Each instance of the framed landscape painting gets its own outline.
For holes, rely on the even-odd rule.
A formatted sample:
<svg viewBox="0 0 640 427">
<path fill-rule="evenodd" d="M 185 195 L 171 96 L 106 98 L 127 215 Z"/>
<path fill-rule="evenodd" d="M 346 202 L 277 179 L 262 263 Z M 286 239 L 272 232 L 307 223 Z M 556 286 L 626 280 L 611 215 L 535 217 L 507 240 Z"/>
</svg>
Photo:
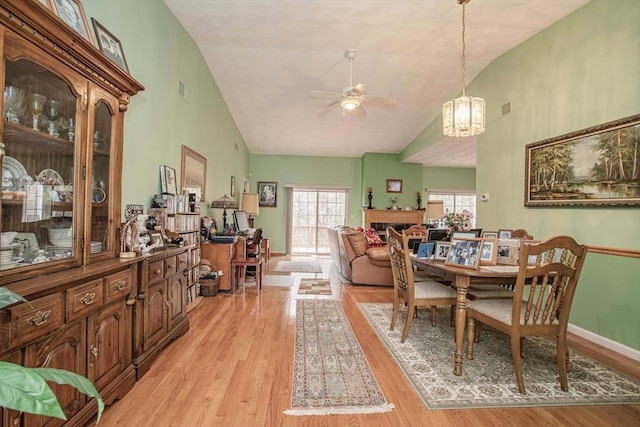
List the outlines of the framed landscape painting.
<svg viewBox="0 0 640 427">
<path fill-rule="evenodd" d="M 198 194 L 201 202 L 205 201 L 206 172 L 207 164 L 207 159 L 201 155 L 185 145 L 182 145 L 182 165 L 181 188 L 182 192 L 186 191 L 193 193 Z"/>
<path fill-rule="evenodd" d="M 634 115 L 626 118 L 527 145 L 525 161 L 525 207 L 543 206 L 640 206 L 640 168 L 638 164 L 640 145 L 640 115 Z"/>
</svg>

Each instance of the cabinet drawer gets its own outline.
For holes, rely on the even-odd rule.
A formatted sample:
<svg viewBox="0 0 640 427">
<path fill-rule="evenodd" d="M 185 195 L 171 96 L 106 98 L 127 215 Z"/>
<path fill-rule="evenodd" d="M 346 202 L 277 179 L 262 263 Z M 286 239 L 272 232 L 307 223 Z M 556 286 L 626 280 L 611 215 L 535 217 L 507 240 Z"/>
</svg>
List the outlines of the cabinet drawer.
<svg viewBox="0 0 640 427">
<path fill-rule="evenodd" d="M 67 315 L 69 321 L 82 317 L 91 313 L 103 305 L 104 296 L 102 281 L 102 279 L 96 279 L 96 280 L 71 288 L 67 292 Z"/>
<path fill-rule="evenodd" d="M 169 257 L 164 260 L 165 264 L 165 277 L 168 277 L 174 274 L 178 271 L 178 261 L 177 256 L 173 256 Z"/>
<path fill-rule="evenodd" d="M 133 280 L 131 270 L 127 270 L 112 274 L 104 278 L 104 284 L 105 304 L 118 300 L 130 294 L 133 288 Z"/>
<path fill-rule="evenodd" d="M 164 278 L 164 260 L 160 260 L 149 263 L 148 276 L 148 284 L 152 284 L 156 283 L 160 281 Z"/>
<path fill-rule="evenodd" d="M 188 252 L 185 252 L 178 255 L 177 258 L 178 265 L 177 266 L 177 271 L 184 271 L 187 267 L 188 266 L 189 254 Z"/>
<path fill-rule="evenodd" d="M 3 339 L 6 343 L 8 348 L 17 347 L 42 336 L 50 331 L 59 327 L 63 324 L 63 297 L 61 293 L 57 293 L 31 301 L 30 305 L 26 303 L 15 306 L 6 310 L 1 317 L 2 321 L 2 330 L 6 330 L 6 334 Z"/>
</svg>

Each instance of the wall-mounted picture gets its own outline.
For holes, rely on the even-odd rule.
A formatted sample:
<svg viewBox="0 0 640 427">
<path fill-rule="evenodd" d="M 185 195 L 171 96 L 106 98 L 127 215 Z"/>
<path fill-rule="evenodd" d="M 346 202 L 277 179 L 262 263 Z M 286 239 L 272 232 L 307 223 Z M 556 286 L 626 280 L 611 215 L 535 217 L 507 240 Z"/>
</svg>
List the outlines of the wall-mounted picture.
<svg viewBox="0 0 640 427">
<path fill-rule="evenodd" d="M 162 193 L 167 194 L 176 194 L 177 190 L 176 173 L 174 169 L 166 165 L 161 165 L 160 168 L 161 185 L 161 189 Z"/>
<path fill-rule="evenodd" d="M 207 163 L 207 159 L 187 146 L 182 145 L 182 162 L 181 185 L 181 192 L 187 191 L 199 195 L 199 200 L 204 203 L 205 199 L 206 173 Z"/>
<path fill-rule="evenodd" d="M 398 179 L 387 179 L 386 182 L 386 192 L 389 193 L 402 193 L 402 187 L 403 181 Z"/>
<path fill-rule="evenodd" d="M 435 261 L 446 261 L 449 252 L 450 246 L 450 242 L 442 241 L 436 241 L 435 243 L 434 258 Z"/>
<path fill-rule="evenodd" d="M 531 207 L 540 206 L 640 206 L 640 170 L 638 166 L 638 148 L 640 144 L 640 114 L 527 145 L 526 150 L 525 175 L 525 206 Z"/>
<path fill-rule="evenodd" d="M 236 181 L 235 176 L 231 176 L 230 195 L 231 197 L 235 197 L 236 193 Z"/>
<path fill-rule="evenodd" d="M 480 257 L 480 265 L 496 265 L 497 261 L 498 239 L 496 238 L 484 238 L 481 252 Z"/>
<path fill-rule="evenodd" d="M 258 182 L 259 206 L 262 207 L 277 207 L 277 182 Z"/>
<path fill-rule="evenodd" d="M 93 43 L 87 20 L 80 0 L 52 0 L 51 6 L 54 13 L 63 21 L 77 32 L 84 38 L 90 42 Z"/>
<path fill-rule="evenodd" d="M 479 265 L 481 248 L 482 246 L 482 239 L 476 238 L 460 238 L 451 240 L 451 246 L 446 260 L 444 265 L 449 265 L 467 268 L 477 269 Z"/>
<path fill-rule="evenodd" d="M 95 31 L 99 49 L 110 59 L 123 70 L 128 73 L 129 71 L 121 43 L 118 38 L 117 38 L 96 20 L 92 18 L 92 22 Z"/>
<path fill-rule="evenodd" d="M 482 237 L 486 239 L 498 239 L 499 237 L 499 235 L 497 231 L 485 231 L 482 233 Z"/>
<path fill-rule="evenodd" d="M 496 264 L 511 265 L 517 265 L 518 261 L 520 241 L 519 239 L 499 239 L 498 244 Z"/>
</svg>

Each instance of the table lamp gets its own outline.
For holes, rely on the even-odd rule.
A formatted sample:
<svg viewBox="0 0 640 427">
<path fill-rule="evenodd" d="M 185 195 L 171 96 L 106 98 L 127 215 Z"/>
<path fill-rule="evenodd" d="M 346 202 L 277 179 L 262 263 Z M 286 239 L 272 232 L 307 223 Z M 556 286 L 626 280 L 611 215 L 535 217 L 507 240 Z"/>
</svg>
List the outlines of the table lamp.
<svg viewBox="0 0 640 427">
<path fill-rule="evenodd" d="M 244 210 L 248 216 L 249 226 L 254 229 L 254 218 L 251 217 L 251 215 L 259 215 L 259 195 L 256 193 L 250 193 L 246 192 L 242 194 L 242 210 Z"/>
<path fill-rule="evenodd" d="M 426 207 L 427 215 L 427 220 L 429 221 L 433 220 L 435 222 L 439 222 L 444 214 L 444 200 L 432 200 L 427 202 L 427 209 Z"/>
<path fill-rule="evenodd" d="M 227 232 L 227 208 L 232 209 L 238 209 L 239 206 L 237 201 L 233 198 L 229 197 L 225 194 L 224 196 L 218 199 L 212 201 L 210 208 L 223 209 L 223 232 Z"/>
</svg>

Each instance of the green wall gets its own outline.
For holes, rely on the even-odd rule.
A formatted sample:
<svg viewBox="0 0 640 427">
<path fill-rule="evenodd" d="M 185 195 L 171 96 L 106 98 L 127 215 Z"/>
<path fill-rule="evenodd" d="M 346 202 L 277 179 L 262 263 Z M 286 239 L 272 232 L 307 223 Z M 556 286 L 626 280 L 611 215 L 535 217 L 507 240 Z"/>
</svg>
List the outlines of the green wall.
<svg viewBox="0 0 640 427">
<path fill-rule="evenodd" d="M 637 0 L 594 0 L 495 60 L 469 85 L 467 93 L 484 97 L 488 105 L 486 132 L 478 136 L 478 146 L 476 176 L 478 193 L 490 193 L 490 200 L 477 206 L 478 224 L 487 229 L 510 228 L 525 228 L 538 239 L 567 233 L 583 244 L 640 250 L 640 224 L 638 208 L 524 208 L 524 145 L 640 113 L 640 4 Z M 640 334 L 637 329 L 640 324 L 640 259 L 589 253 L 579 284 L 570 321 L 573 325 L 640 351 Z M 441 117 L 437 117 L 402 153 L 403 158 L 442 139 Z M 501 113 L 501 105 L 511 102 L 511 112 L 503 117 Z"/>
<path fill-rule="evenodd" d="M 312 185 L 350 187 L 347 202 L 347 225 L 361 225 L 361 208 L 363 199 L 360 182 L 361 170 L 361 162 L 360 158 L 268 155 L 252 154 L 250 158 L 251 191 L 255 192 L 259 181 L 278 182 L 277 206 L 273 208 L 260 207 L 260 215 L 255 217 L 254 227 L 263 227 L 265 237 L 271 238 L 271 251 L 281 253 L 285 252 L 286 224 L 286 194 L 284 185 Z"/>
<path fill-rule="evenodd" d="M 365 153 L 362 158 L 362 185 L 364 197 L 362 205 L 368 205 L 367 195 L 366 191 L 368 187 L 372 187 L 373 193 L 372 205 L 378 209 L 385 209 L 391 206 L 391 197 L 398 197 L 397 205 L 401 208 L 417 206 L 417 192 L 420 191 L 423 198 L 424 198 L 422 182 L 422 166 L 418 164 L 401 163 L 398 154 Z M 401 193 L 386 193 L 386 180 L 389 179 L 403 180 Z"/>
<path fill-rule="evenodd" d="M 475 191 L 476 185 L 476 172 L 475 168 L 454 168 L 432 167 L 425 167 L 422 171 L 422 175 L 423 183 L 422 188 L 432 190 L 468 190 Z"/>
<path fill-rule="evenodd" d="M 159 165 L 166 164 L 176 169 L 178 180 L 181 175 L 181 144 L 186 145 L 207 158 L 206 202 L 230 192 L 230 177 L 235 176 L 240 194 L 242 186 L 242 178 L 249 176 L 249 153 L 214 80 L 197 46 L 163 2 L 158 0 L 82 0 L 87 19 L 94 18 L 120 39 L 131 75 L 145 86 L 145 90 L 133 97 L 125 118 L 123 179 L 123 205 L 134 203 L 150 206 L 151 197 L 160 191 Z M 212 214 L 221 222 L 221 211 L 208 209 L 208 203 L 202 203 L 201 214 Z M 186 101 L 178 92 L 179 80 L 185 84 L 188 96 Z"/>
</svg>

